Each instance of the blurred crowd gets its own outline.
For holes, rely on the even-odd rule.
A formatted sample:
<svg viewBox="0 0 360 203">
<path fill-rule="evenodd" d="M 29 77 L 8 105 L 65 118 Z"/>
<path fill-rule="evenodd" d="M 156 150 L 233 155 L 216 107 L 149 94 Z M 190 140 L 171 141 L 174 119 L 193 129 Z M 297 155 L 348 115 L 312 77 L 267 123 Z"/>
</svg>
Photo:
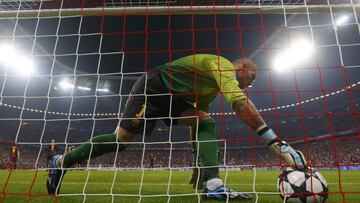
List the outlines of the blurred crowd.
<svg viewBox="0 0 360 203">
<path fill-rule="evenodd" d="M 329 109 L 323 109 L 325 105 L 304 104 L 304 111 L 308 105 L 312 108 L 310 112 L 323 112 L 321 113 L 310 113 L 292 116 L 291 112 L 279 112 L 275 116 L 271 114 L 265 117 L 266 121 L 280 137 L 291 143 L 293 147 L 302 151 L 312 166 L 360 165 L 360 134 L 359 121 L 360 97 L 354 100 L 352 105 L 348 101 L 334 96 L 334 105 L 329 105 Z M 56 153 L 61 154 L 72 146 L 76 147 L 90 139 L 92 135 L 112 133 L 119 119 L 92 120 L 94 119 L 76 121 L 62 120 L 49 122 L 14 119 L 7 120 L 3 119 L 0 123 L 0 168 L 7 168 L 11 162 L 17 161 L 17 167 L 26 168 L 43 168 L 47 167 L 49 155 L 48 151 L 53 139 L 57 149 Z M 75 167 L 89 167 L 146 168 L 187 167 L 191 166 L 193 156 L 189 139 L 189 129 L 184 127 L 167 127 L 159 123 L 150 137 L 137 136 L 135 142 L 144 144 L 130 144 L 127 150 L 120 153 L 110 153 L 81 163 Z M 239 120 L 233 117 L 213 116 L 217 123 L 217 131 L 218 139 L 227 143 L 219 143 L 220 159 L 220 164 L 227 167 L 254 166 L 260 167 L 279 166 L 281 160 L 264 145 L 265 143 L 260 139 L 244 125 L 239 125 Z M 14 145 L 17 145 L 16 159 L 11 160 L 11 152 Z"/>
<path fill-rule="evenodd" d="M 170 148 L 166 145 L 157 144 L 156 148 L 148 147 L 131 146 L 125 151 L 118 153 L 110 153 L 88 160 L 73 167 L 91 167 L 96 168 L 105 167 L 128 168 L 182 168 L 191 166 L 192 160 L 192 151 L 189 143 L 187 148 Z M 358 135 L 352 135 L 332 138 L 328 137 L 321 140 L 313 140 L 304 142 L 292 143 L 293 147 L 302 151 L 307 158 L 307 160 L 312 166 L 335 167 L 341 165 L 360 165 L 360 144 Z M 280 158 L 277 156 L 265 146 L 247 146 L 249 147 L 229 148 L 219 147 L 220 154 L 219 161 L 222 166 L 239 168 L 247 166 L 266 167 L 275 167 L 280 165 Z M 45 146 L 22 145 L 18 145 L 18 149 L 17 168 L 46 168 L 48 163 L 47 150 Z M 0 164 L 1 168 L 9 168 L 10 160 L 11 149 L 10 145 L 2 144 L 0 150 L 1 151 Z M 57 153 L 63 153 L 64 149 L 59 149 Z"/>
</svg>

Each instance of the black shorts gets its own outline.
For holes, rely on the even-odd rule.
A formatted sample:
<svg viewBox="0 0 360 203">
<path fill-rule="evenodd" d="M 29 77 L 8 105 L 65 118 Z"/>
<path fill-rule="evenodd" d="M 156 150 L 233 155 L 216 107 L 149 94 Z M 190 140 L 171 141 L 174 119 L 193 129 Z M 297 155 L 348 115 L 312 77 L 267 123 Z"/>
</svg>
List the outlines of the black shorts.
<svg viewBox="0 0 360 203">
<path fill-rule="evenodd" d="M 179 96 L 172 95 L 167 87 L 165 87 L 160 78 L 159 74 L 152 75 L 148 74 L 145 74 L 137 80 L 132 88 L 130 95 L 126 103 L 125 107 L 119 126 L 133 133 L 143 133 L 145 128 L 145 134 L 149 135 L 155 126 L 157 120 L 163 120 L 168 126 L 177 124 L 177 119 L 172 120 L 169 118 L 179 117 L 184 110 L 195 107 L 191 104 L 186 102 Z M 146 96 L 144 93 L 146 87 Z"/>
</svg>

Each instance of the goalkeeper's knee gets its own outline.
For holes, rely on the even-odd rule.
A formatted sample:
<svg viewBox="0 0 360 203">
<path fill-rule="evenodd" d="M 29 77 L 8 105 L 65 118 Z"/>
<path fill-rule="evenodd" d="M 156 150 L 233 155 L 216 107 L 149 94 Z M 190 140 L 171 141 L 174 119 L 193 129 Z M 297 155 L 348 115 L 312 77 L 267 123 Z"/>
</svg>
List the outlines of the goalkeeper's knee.
<svg viewBox="0 0 360 203">
<path fill-rule="evenodd" d="M 121 151 L 125 150 L 128 146 L 128 145 L 123 143 L 119 140 L 117 138 L 115 134 L 107 134 L 98 136 L 92 138 L 88 144 L 92 145 L 91 157 L 96 157 L 105 153 L 112 152 Z"/>
</svg>

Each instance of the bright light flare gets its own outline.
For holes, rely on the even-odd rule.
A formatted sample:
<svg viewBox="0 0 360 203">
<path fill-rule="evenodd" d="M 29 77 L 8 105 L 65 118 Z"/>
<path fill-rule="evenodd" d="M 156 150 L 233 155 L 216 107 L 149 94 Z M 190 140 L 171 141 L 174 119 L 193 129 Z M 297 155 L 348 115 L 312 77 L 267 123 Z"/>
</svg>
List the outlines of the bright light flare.
<svg viewBox="0 0 360 203">
<path fill-rule="evenodd" d="M 79 91 L 80 90 L 91 91 L 91 88 L 88 87 L 78 86 Z"/>
<path fill-rule="evenodd" d="M 277 56 L 274 61 L 273 65 L 273 69 L 274 69 L 279 72 L 283 72 L 294 68 L 304 61 L 308 59 L 312 54 L 314 51 L 314 47 L 312 43 L 304 39 L 300 39 L 291 43 L 290 47 L 284 50 L 284 52 Z"/>
<path fill-rule="evenodd" d="M 104 92 L 108 93 L 109 91 L 109 89 L 105 88 L 100 88 L 95 90 L 99 92 Z"/>
<path fill-rule="evenodd" d="M 2 44 L 1 46 L 0 44 L 0 62 L 3 67 L 9 71 L 14 72 L 16 72 L 21 75 L 27 76 L 32 74 L 35 72 L 35 68 L 33 60 L 28 56 L 17 51 L 11 46 L 6 44 Z"/>
<path fill-rule="evenodd" d="M 339 26 L 344 24 L 348 21 L 349 17 L 348 15 L 344 15 L 340 17 L 336 20 L 336 23 L 335 21 L 336 26 Z"/>
<path fill-rule="evenodd" d="M 59 84 L 62 89 L 66 89 L 65 90 L 74 88 L 74 85 L 69 82 L 65 80 L 64 80 L 59 83 Z"/>
</svg>

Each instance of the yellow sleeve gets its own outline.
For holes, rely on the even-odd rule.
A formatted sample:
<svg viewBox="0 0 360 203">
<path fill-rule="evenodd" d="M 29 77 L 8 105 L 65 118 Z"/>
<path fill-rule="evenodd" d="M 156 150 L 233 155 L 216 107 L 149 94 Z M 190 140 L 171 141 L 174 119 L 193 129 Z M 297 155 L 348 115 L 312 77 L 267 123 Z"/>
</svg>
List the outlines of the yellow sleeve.
<svg viewBox="0 0 360 203">
<path fill-rule="evenodd" d="M 231 62 L 223 57 L 219 56 L 215 56 L 217 57 L 205 57 L 203 60 L 203 64 L 207 66 L 209 70 L 213 70 L 211 72 L 213 77 L 216 81 L 220 90 L 231 107 L 233 107 L 233 103 L 236 101 L 243 100 L 247 98 L 246 96 L 240 88 L 235 76 L 235 68 Z"/>
</svg>

